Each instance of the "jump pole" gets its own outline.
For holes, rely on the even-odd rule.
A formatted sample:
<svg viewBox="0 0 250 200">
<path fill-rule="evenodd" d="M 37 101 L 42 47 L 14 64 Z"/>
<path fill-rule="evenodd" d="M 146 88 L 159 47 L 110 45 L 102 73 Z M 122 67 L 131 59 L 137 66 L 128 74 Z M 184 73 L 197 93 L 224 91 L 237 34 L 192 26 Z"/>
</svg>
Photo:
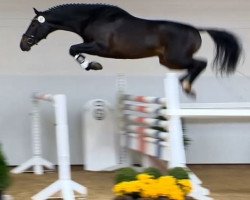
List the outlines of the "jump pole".
<svg viewBox="0 0 250 200">
<path fill-rule="evenodd" d="M 57 153 L 58 161 L 59 179 L 55 182 L 32 197 L 33 200 L 44 200 L 49 198 L 56 193 L 61 192 L 62 199 L 69 200 L 74 200 L 75 196 L 74 191 L 75 191 L 83 195 L 87 195 L 87 188 L 71 180 L 70 160 L 69 147 L 68 128 L 67 117 L 66 100 L 66 96 L 62 94 L 53 95 L 45 94 L 35 94 L 33 99 L 48 101 L 54 104 L 55 111 L 56 131 Z"/>
<path fill-rule="evenodd" d="M 54 165 L 50 162 L 42 158 L 42 154 L 41 135 L 41 124 L 40 119 L 39 104 L 38 100 L 32 97 L 32 104 L 31 121 L 31 125 L 32 145 L 32 149 L 33 157 L 27 161 L 11 170 L 12 173 L 17 174 L 22 173 L 26 171 L 31 168 L 33 168 L 33 170 L 34 174 L 39 175 L 45 174 L 44 173 L 44 167 L 48 168 L 46 169 L 54 170 Z"/>
</svg>

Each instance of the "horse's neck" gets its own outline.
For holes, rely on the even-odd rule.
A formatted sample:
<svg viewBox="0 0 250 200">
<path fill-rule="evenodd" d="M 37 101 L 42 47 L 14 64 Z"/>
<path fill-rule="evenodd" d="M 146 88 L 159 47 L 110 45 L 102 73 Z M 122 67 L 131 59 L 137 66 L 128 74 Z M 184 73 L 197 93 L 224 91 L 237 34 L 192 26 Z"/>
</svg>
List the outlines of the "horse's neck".
<svg viewBox="0 0 250 200">
<path fill-rule="evenodd" d="M 89 15 L 86 14 L 79 17 L 67 17 L 63 18 L 63 19 L 59 17 L 51 20 L 51 24 L 53 24 L 53 27 L 57 30 L 63 30 L 73 32 L 79 34 L 81 34 L 81 31 L 87 23 L 90 15 Z"/>
</svg>

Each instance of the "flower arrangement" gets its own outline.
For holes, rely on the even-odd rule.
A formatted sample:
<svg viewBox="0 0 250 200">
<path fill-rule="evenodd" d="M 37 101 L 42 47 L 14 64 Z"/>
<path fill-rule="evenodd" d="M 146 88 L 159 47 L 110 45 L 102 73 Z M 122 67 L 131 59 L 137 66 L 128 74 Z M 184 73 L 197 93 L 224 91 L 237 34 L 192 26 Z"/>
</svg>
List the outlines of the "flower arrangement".
<svg viewBox="0 0 250 200">
<path fill-rule="evenodd" d="M 191 180 L 187 179 L 178 179 L 174 177 L 169 175 L 161 176 L 157 178 L 153 176 L 146 173 L 137 173 L 135 180 L 129 181 L 125 181 L 118 183 L 113 187 L 113 191 L 117 197 L 127 196 L 132 197 L 129 199 L 135 199 L 139 198 L 143 199 L 150 199 L 154 200 L 159 199 L 184 200 L 185 200 L 187 195 L 191 192 L 192 188 Z"/>
</svg>

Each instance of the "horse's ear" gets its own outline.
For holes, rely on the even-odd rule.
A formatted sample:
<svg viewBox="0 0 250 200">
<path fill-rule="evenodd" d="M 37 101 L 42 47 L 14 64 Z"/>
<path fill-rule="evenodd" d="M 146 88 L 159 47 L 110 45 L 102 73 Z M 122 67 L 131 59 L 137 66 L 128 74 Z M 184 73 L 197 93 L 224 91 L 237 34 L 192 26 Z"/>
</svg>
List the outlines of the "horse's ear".
<svg viewBox="0 0 250 200">
<path fill-rule="evenodd" d="M 36 15 L 39 15 L 40 12 L 35 8 L 33 8 L 34 11 Z"/>
</svg>

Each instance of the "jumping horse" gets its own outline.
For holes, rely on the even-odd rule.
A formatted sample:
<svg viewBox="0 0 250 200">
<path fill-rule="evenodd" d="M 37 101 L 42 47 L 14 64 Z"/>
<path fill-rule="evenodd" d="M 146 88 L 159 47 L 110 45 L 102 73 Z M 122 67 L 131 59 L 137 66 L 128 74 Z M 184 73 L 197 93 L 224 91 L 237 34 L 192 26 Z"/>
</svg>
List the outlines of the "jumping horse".
<svg viewBox="0 0 250 200">
<path fill-rule="evenodd" d="M 199 32 L 207 32 L 211 37 L 216 45 L 216 52 L 213 65 L 217 72 L 227 74 L 232 74 L 235 70 L 241 54 L 241 45 L 237 37 L 228 31 L 206 28 L 196 28 L 189 25 L 171 21 L 141 19 L 130 14 L 117 6 L 100 4 L 65 4 L 53 7 L 43 12 L 37 11 L 34 7 L 35 16 L 32 20 L 27 30 L 23 35 L 21 40 L 20 47 L 23 51 L 29 51 L 33 45 L 38 44 L 39 41 L 46 38 L 49 34 L 57 30 L 71 31 L 82 37 L 83 43 L 72 45 L 69 50 L 70 55 L 74 57 L 85 70 L 102 70 L 102 65 L 97 62 L 90 62 L 85 58 L 84 53 L 103 57 L 121 59 L 135 59 L 156 56 L 158 56 L 160 64 L 172 69 L 186 69 L 187 72 L 180 78 L 180 82 L 185 92 L 189 94 L 194 94 L 192 90 L 192 83 L 197 77 L 207 66 L 207 60 L 193 58 L 194 53 L 201 47 L 202 40 Z"/>
</svg>

